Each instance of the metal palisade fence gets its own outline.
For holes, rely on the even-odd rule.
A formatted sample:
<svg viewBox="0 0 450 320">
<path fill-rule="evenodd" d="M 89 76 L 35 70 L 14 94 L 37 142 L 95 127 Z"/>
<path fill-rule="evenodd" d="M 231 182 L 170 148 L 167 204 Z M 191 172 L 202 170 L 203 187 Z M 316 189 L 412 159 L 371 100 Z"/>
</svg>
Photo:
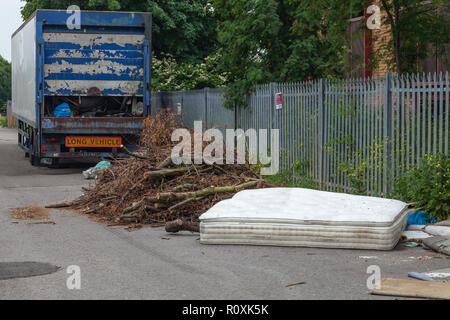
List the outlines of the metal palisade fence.
<svg viewBox="0 0 450 320">
<path fill-rule="evenodd" d="M 280 165 L 282 170 L 305 176 L 312 180 L 323 190 L 366 193 L 373 195 L 386 195 L 392 188 L 395 178 L 407 169 L 418 165 L 420 160 L 427 154 L 443 153 L 448 156 L 449 124 L 449 78 L 447 74 L 408 74 L 400 76 L 388 74 L 382 77 L 369 79 L 319 80 L 291 83 L 274 83 L 257 86 L 246 99 L 246 106 L 240 106 L 232 110 L 223 108 L 224 96 L 222 89 L 210 89 L 157 93 L 152 96 L 152 113 L 165 106 L 182 115 L 185 126 L 192 128 L 194 120 L 202 120 L 206 128 L 233 129 L 280 129 Z"/>
</svg>

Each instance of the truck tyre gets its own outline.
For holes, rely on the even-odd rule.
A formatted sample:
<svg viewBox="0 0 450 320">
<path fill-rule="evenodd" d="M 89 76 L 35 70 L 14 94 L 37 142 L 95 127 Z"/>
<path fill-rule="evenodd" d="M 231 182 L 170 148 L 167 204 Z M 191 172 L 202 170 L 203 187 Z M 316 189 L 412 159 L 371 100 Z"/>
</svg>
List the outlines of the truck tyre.
<svg viewBox="0 0 450 320">
<path fill-rule="evenodd" d="M 50 168 L 56 169 L 61 167 L 60 166 L 59 158 L 54 158 L 52 159 L 52 163 L 53 164 L 49 165 L 49 169 Z"/>
<path fill-rule="evenodd" d="M 40 166 L 40 158 L 35 156 L 31 154 L 30 155 L 29 157 L 31 165 L 34 166 Z"/>
</svg>

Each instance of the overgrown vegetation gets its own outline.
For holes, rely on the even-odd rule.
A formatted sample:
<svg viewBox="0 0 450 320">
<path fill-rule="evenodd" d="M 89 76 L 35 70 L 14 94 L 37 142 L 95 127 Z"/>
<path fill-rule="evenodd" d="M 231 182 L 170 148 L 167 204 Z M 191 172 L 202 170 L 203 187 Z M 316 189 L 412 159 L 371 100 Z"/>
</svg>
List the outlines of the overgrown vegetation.
<svg viewBox="0 0 450 320">
<path fill-rule="evenodd" d="M 382 177 L 381 174 L 385 165 L 384 158 L 384 146 L 390 141 L 379 139 L 373 139 L 372 144 L 361 150 L 356 150 L 352 152 L 353 156 L 350 161 L 344 161 L 339 163 L 338 168 L 339 172 L 349 183 L 349 193 L 359 195 L 368 195 L 368 180 L 370 180 L 372 185 L 376 185 Z M 338 157 L 339 152 L 337 149 L 338 145 L 343 143 L 343 141 L 338 141 L 334 146 L 334 148 L 330 147 L 327 149 L 329 153 L 334 153 L 335 157 Z M 356 149 L 356 146 L 351 136 L 346 137 L 349 145 L 348 148 Z M 374 173 L 380 172 L 380 176 Z M 375 194 L 371 194 L 381 196 L 381 194 Z M 372 172 L 371 176 L 368 172 Z"/>
<path fill-rule="evenodd" d="M 274 186 L 291 187 L 305 188 L 314 189 L 319 189 L 319 185 L 312 178 L 308 177 L 306 171 L 309 164 L 307 161 L 303 162 L 295 161 L 292 166 L 290 170 L 281 170 L 278 174 L 264 177 L 268 182 L 270 184 Z"/>
<path fill-rule="evenodd" d="M 412 168 L 400 176 L 396 182 L 393 197 L 403 201 L 413 203 L 416 208 L 420 208 L 439 219 L 444 220 L 450 218 L 450 158 L 442 154 L 428 155 L 420 161 L 418 168 Z"/>
<path fill-rule="evenodd" d="M 6 102 L 11 99 L 11 63 L 10 63 L 2 57 L 0 55 L 0 114 L 6 114 Z"/>
<path fill-rule="evenodd" d="M 152 61 L 152 91 L 156 92 L 161 91 L 190 90 L 195 89 L 199 89 L 207 87 L 215 88 L 222 87 L 226 85 L 227 74 L 218 70 L 218 52 L 216 54 L 206 57 L 203 62 L 198 64 L 182 63 L 178 63 L 172 55 L 168 54 L 161 59 L 154 58 Z"/>
<path fill-rule="evenodd" d="M 0 115 L 0 128 L 4 128 L 7 127 L 7 119 L 4 115 L 3 117 L 1 113 Z"/>
</svg>

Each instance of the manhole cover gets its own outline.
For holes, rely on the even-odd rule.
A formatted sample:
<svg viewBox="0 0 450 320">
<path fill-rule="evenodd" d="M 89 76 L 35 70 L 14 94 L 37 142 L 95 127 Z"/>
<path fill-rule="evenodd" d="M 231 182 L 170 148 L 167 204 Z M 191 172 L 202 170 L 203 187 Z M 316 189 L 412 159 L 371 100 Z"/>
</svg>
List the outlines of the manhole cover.
<svg viewBox="0 0 450 320">
<path fill-rule="evenodd" d="M 0 280 L 4 280 L 9 279 L 30 277 L 44 275 L 53 273 L 59 270 L 61 268 L 47 263 L 31 262 L 0 262 Z"/>
</svg>

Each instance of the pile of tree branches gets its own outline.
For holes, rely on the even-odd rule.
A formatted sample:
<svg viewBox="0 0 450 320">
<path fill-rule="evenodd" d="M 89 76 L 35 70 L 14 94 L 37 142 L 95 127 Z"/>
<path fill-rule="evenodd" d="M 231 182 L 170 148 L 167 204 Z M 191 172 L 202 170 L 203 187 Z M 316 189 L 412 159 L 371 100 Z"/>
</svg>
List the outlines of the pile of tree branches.
<svg viewBox="0 0 450 320">
<path fill-rule="evenodd" d="M 47 206 L 48 207 L 70 207 L 82 213 L 91 215 L 98 221 L 109 223 L 125 224 L 140 223 L 161 225 L 168 221 L 179 219 L 190 221 L 196 221 L 199 216 L 221 200 L 232 197 L 235 193 L 245 189 L 266 187 L 267 183 L 255 173 L 255 168 L 249 165 L 188 164 L 175 165 L 172 161 L 171 155 L 172 147 L 176 144 L 171 141 L 172 131 L 177 127 L 179 122 L 173 114 L 160 114 L 144 120 L 144 127 L 141 139 L 142 152 L 138 153 L 128 152 L 131 157 L 124 159 L 115 159 L 111 167 L 103 171 L 98 177 L 92 187 L 84 190 L 84 194 L 77 199 Z"/>
</svg>

